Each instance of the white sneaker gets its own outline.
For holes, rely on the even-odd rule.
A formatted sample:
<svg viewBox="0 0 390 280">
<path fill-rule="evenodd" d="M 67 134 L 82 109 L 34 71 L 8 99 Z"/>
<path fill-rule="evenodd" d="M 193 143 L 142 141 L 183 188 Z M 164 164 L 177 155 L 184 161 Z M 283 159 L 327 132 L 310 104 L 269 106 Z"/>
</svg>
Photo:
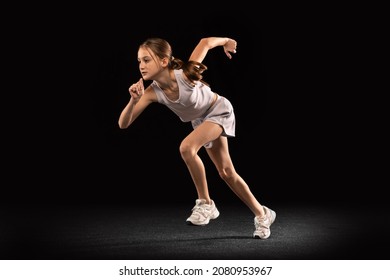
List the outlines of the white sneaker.
<svg viewBox="0 0 390 280">
<path fill-rule="evenodd" d="M 255 230 L 253 234 L 254 239 L 255 238 L 266 239 L 271 235 L 270 227 L 275 220 L 276 216 L 276 213 L 272 210 L 268 208 L 265 206 L 263 206 L 265 212 L 265 216 L 261 219 L 257 217 L 254 218 Z"/>
<path fill-rule="evenodd" d="M 198 225 L 206 225 L 209 223 L 210 219 L 216 219 L 219 215 L 220 214 L 218 210 L 215 205 L 214 201 L 211 201 L 211 204 L 206 204 L 206 200 L 204 199 L 197 199 L 195 205 L 192 209 L 192 213 L 190 217 L 186 220 L 187 224 Z"/>
</svg>

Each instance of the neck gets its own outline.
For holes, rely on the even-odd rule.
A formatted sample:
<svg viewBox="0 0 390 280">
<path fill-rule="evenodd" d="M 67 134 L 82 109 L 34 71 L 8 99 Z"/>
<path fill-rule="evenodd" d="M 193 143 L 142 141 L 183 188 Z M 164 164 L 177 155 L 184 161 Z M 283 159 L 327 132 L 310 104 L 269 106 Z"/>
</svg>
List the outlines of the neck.
<svg viewBox="0 0 390 280">
<path fill-rule="evenodd" d="M 165 76 L 163 72 L 160 79 L 156 80 L 160 88 L 164 90 L 168 90 L 168 89 L 172 90 L 176 88 L 176 78 L 174 77 L 174 73 L 172 70 L 168 70 L 166 75 Z"/>
</svg>

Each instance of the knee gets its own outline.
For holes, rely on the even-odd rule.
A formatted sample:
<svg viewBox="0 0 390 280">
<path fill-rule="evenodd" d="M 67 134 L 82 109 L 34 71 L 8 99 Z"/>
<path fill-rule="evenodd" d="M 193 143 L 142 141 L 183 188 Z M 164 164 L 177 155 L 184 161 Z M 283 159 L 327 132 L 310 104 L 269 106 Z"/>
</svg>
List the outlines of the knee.
<svg viewBox="0 0 390 280">
<path fill-rule="evenodd" d="M 196 155 L 196 151 L 192 145 L 191 145 L 187 142 L 183 141 L 180 146 L 179 149 L 181 156 L 185 162 L 186 161 L 187 161 L 194 157 Z"/>
<path fill-rule="evenodd" d="M 233 168 L 227 167 L 225 167 L 220 170 L 218 170 L 219 174 L 220 177 L 225 181 L 230 181 L 233 177 L 234 179 L 235 173 L 235 172 Z"/>
</svg>

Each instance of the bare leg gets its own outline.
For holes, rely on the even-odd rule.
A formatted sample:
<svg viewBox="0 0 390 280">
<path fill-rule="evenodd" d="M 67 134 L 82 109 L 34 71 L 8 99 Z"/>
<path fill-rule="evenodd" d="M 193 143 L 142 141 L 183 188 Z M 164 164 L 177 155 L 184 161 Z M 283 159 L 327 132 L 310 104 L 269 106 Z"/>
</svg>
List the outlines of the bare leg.
<svg viewBox="0 0 390 280">
<path fill-rule="evenodd" d="M 213 147 L 206 149 L 208 154 L 216 167 L 221 177 L 227 184 L 231 189 L 250 209 L 254 214 L 256 216 L 262 217 L 265 214 L 262 206 L 257 200 L 246 183 L 236 172 L 231 159 L 228 148 L 228 141 L 226 137 L 221 136 L 213 142 Z"/>
<path fill-rule="evenodd" d="M 206 143 L 213 140 L 213 144 L 212 148 L 206 149 L 208 154 L 215 165 L 221 177 L 238 197 L 248 206 L 255 216 L 264 216 L 264 211 L 262 206 L 257 200 L 244 180 L 236 172 L 229 154 L 227 138 L 219 135 L 222 133 L 222 128 L 218 125 L 214 123 L 206 121 L 199 126 L 186 137 L 182 142 L 180 146 L 180 152 L 183 159 L 186 164 L 196 188 L 198 196 L 198 198 L 205 199 L 209 204 L 211 199 L 209 194 L 205 168 L 202 161 L 197 153 L 202 146 Z"/>
<path fill-rule="evenodd" d="M 180 152 L 183 159 L 186 164 L 196 188 L 198 197 L 200 199 L 205 199 L 207 203 L 210 203 L 211 199 L 209 194 L 205 168 L 203 163 L 201 159 L 197 154 L 200 148 L 205 144 L 219 137 L 222 132 L 222 128 L 217 124 L 206 121 L 200 125 L 187 136 L 182 142 L 180 146 Z"/>
</svg>

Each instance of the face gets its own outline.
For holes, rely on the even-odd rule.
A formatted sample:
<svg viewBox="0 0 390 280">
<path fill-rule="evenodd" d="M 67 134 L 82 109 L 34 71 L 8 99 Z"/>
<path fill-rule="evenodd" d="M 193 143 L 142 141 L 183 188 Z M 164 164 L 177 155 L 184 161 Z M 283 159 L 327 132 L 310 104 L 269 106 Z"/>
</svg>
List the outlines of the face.
<svg viewBox="0 0 390 280">
<path fill-rule="evenodd" d="M 152 80 L 163 70 L 162 65 L 162 60 L 161 60 L 156 56 L 148 49 L 143 47 L 140 47 L 138 51 L 138 59 L 140 72 L 144 80 Z"/>
</svg>

